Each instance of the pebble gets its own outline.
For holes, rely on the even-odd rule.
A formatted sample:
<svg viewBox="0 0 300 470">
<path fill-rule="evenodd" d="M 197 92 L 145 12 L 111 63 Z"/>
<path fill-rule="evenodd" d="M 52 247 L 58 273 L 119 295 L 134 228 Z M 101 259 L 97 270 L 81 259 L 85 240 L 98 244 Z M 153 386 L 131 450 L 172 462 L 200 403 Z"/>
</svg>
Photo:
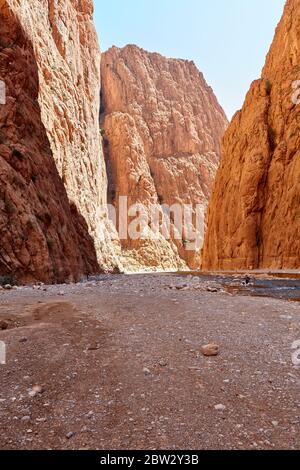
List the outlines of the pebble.
<svg viewBox="0 0 300 470">
<path fill-rule="evenodd" d="M 167 360 L 163 359 L 162 358 L 159 362 L 159 365 L 162 367 L 167 367 L 168 363 Z"/>
<path fill-rule="evenodd" d="M 26 421 L 30 421 L 31 417 L 29 416 L 25 416 L 21 418 L 21 421 L 24 421 L 22 422 Z"/>
<path fill-rule="evenodd" d="M 151 373 L 151 372 L 148 368 L 144 367 L 143 369 L 143 373 L 146 375 L 150 375 Z"/>
<path fill-rule="evenodd" d="M 211 293 L 217 293 L 218 291 L 218 289 L 216 288 L 210 287 L 209 286 L 206 290 Z"/>
<path fill-rule="evenodd" d="M 75 433 L 73 432 L 68 432 L 70 433 L 66 434 L 66 438 L 69 439 L 70 439 L 75 436 Z"/>
<path fill-rule="evenodd" d="M 28 392 L 30 393 L 28 393 L 30 397 L 35 397 L 35 396 L 43 393 L 43 388 L 41 386 L 37 385 L 36 385 Z"/>
<path fill-rule="evenodd" d="M 216 356 L 219 354 L 220 350 L 220 349 L 219 345 L 212 343 L 210 344 L 209 344 L 202 346 L 201 351 L 204 356 L 209 357 Z"/>
<path fill-rule="evenodd" d="M 220 411 L 224 411 L 226 408 L 226 406 L 222 404 L 217 404 L 219 405 L 215 405 L 215 410 Z"/>
</svg>

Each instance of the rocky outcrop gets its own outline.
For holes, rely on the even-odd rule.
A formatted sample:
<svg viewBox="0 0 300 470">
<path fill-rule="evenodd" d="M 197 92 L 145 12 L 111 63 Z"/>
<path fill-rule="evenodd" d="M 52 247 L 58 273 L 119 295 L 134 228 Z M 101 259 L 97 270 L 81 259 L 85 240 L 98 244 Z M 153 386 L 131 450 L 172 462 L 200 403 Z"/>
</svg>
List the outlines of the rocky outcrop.
<svg viewBox="0 0 300 470">
<path fill-rule="evenodd" d="M 18 20 L 7 3 L 0 0 L 0 78 L 6 85 L 6 104 L 0 104 L 0 230 L 1 236 L 0 259 L 0 273 L 8 282 L 15 279 L 26 281 L 57 281 L 78 279 L 84 273 L 96 271 L 98 267 L 92 239 L 89 236 L 84 219 L 79 215 L 75 206 L 70 206 L 65 190 L 56 168 L 47 134 L 43 124 L 38 100 L 39 84 L 38 69 L 33 48 Z"/>
<path fill-rule="evenodd" d="M 211 190 L 213 181 L 219 161 L 220 143 L 227 122 L 226 117 L 212 91 L 193 62 L 165 58 L 155 53 L 149 53 L 131 44 L 123 49 L 112 48 L 101 56 L 102 91 L 101 125 L 105 139 L 105 154 L 109 178 L 109 200 L 119 207 L 119 196 L 128 196 L 128 205 L 140 203 L 147 209 L 153 204 L 161 205 L 186 204 L 199 205 L 203 216 Z M 184 267 L 183 259 L 191 267 L 200 267 L 199 250 L 187 250 L 187 245 L 191 243 L 184 231 L 181 238 L 177 240 L 173 233 L 171 239 L 167 241 L 161 234 L 156 240 L 149 240 L 149 230 L 144 240 L 121 239 L 123 252 L 129 259 L 128 263 L 166 269 Z"/>
<path fill-rule="evenodd" d="M 6 83 L 7 100 L 5 105 L 0 105 L 0 223 L 1 237 L 0 260 L 0 274 L 12 276 L 25 280 L 59 281 L 69 279 L 77 279 L 83 274 L 101 269 L 114 269 L 118 264 L 114 252 L 106 210 L 106 175 L 99 129 L 100 52 L 92 19 L 93 5 L 91 0 L 0 0 L 0 79 Z"/>
<path fill-rule="evenodd" d="M 299 269 L 300 263 L 300 105 L 297 80 L 300 80 L 300 5 L 298 0 L 288 0 L 260 79 L 253 83 L 244 103 L 243 109 L 236 114 L 224 137 L 221 163 L 208 213 L 208 225 L 203 253 L 203 269 L 295 268 Z"/>
</svg>

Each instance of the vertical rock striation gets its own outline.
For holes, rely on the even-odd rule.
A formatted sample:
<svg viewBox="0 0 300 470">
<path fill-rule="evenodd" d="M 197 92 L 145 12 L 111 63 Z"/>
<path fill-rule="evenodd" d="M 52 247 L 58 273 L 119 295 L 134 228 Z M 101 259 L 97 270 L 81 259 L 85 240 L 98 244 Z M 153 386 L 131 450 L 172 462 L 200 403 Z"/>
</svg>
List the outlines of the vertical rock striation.
<svg viewBox="0 0 300 470">
<path fill-rule="evenodd" d="M 128 204 L 142 203 L 146 208 L 153 204 L 185 204 L 202 205 L 202 214 L 206 207 L 219 161 L 220 143 L 227 121 L 226 117 L 212 91 L 193 62 L 165 58 L 155 53 L 149 53 L 131 44 L 123 49 L 112 48 L 102 55 L 101 65 L 102 85 L 102 103 L 101 124 L 105 138 L 105 153 L 109 177 L 109 199 L 118 206 L 119 196 L 128 196 Z M 185 250 L 188 241 L 184 236 L 179 240 L 165 240 L 162 236 L 155 240 L 123 240 L 122 245 L 125 255 L 130 257 L 129 263 L 160 268 L 176 268 L 184 266 L 183 259 L 190 267 L 200 267 L 200 250 L 192 251 Z"/>
<path fill-rule="evenodd" d="M 217 175 L 214 192 L 209 207 L 207 221 L 208 225 L 203 252 L 203 269 L 238 269 L 261 268 L 299 269 L 300 263 L 300 103 L 296 80 L 300 80 L 300 4 L 298 0 L 288 0 L 280 23 L 278 27 L 260 79 L 253 83 L 247 96 L 243 108 L 234 117 L 223 139 L 221 166 Z"/>
<path fill-rule="evenodd" d="M 91 0 L 0 0 L 0 72 L 7 89 L 7 103 L 0 106 L 0 172 L 1 180 L 0 219 L 1 223 L 0 274 L 13 275 L 24 280 L 37 280 L 53 281 L 78 278 L 83 274 L 101 269 L 113 269 L 119 264 L 111 240 L 111 228 L 107 218 L 106 207 L 107 182 L 99 127 L 100 53 L 97 38 L 92 20 L 93 4 Z"/>
</svg>

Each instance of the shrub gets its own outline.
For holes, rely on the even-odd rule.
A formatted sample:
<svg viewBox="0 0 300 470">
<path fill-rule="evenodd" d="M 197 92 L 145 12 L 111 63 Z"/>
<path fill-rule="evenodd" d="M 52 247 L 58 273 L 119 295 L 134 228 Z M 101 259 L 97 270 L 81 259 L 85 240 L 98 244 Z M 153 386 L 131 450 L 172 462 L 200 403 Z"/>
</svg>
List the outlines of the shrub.
<svg viewBox="0 0 300 470">
<path fill-rule="evenodd" d="M 50 238 L 47 237 L 46 239 L 48 248 L 50 251 L 54 248 L 54 240 Z"/>
<path fill-rule="evenodd" d="M 42 218 L 44 218 L 47 225 L 51 225 L 52 223 L 52 216 L 49 212 L 45 212 L 44 215 L 44 217 Z"/>
<path fill-rule="evenodd" d="M 0 284 L 1 286 L 10 285 L 16 285 L 16 281 L 13 275 L 14 274 L 8 274 L 6 275 L 0 276 Z"/>
<path fill-rule="evenodd" d="M 24 154 L 23 156 L 22 152 L 15 148 L 13 148 L 12 153 L 12 157 L 15 157 L 21 160 L 24 159 Z"/>
<path fill-rule="evenodd" d="M 16 212 L 16 208 L 12 202 L 8 200 L 6 200 L 5 203 L 5 208 L 6 212 L 10 215 L 14 214 Z"/>
<path fill-rule="evenodd" d="M 267 79 L 265 83 L 265 86 L 266 92 L 269 96 L 270 95 L 272 88 L 272 86 L 270 80 Z"/>
</svg>

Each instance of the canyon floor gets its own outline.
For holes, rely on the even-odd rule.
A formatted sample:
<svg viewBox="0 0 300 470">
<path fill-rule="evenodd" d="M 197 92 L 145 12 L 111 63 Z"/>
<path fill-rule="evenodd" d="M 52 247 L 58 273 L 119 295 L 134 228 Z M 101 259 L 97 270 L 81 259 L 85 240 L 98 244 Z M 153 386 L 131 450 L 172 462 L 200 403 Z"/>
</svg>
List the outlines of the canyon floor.
<svg viewBox="0 0 300 470">
<path fill-rule="evenodd" d="M 296 449 L 300 449 L 300 367 L 293 365 L 291 348 L 294 341 L 300 340 L 300 303 L 275 298 L 250 296 L 225 288 L 218 280 L 184 275 L 104 275 L 85 283 L 73 285 L 26 287 L 0 292 L 0 340 L 6 344 L 6 365 L 0 365 L 0 403 L 0 449 Z M 200 346 L 215 341 L 220 347 L 220 354 L 212 358 L 203 357 Z"/>
</svg>

